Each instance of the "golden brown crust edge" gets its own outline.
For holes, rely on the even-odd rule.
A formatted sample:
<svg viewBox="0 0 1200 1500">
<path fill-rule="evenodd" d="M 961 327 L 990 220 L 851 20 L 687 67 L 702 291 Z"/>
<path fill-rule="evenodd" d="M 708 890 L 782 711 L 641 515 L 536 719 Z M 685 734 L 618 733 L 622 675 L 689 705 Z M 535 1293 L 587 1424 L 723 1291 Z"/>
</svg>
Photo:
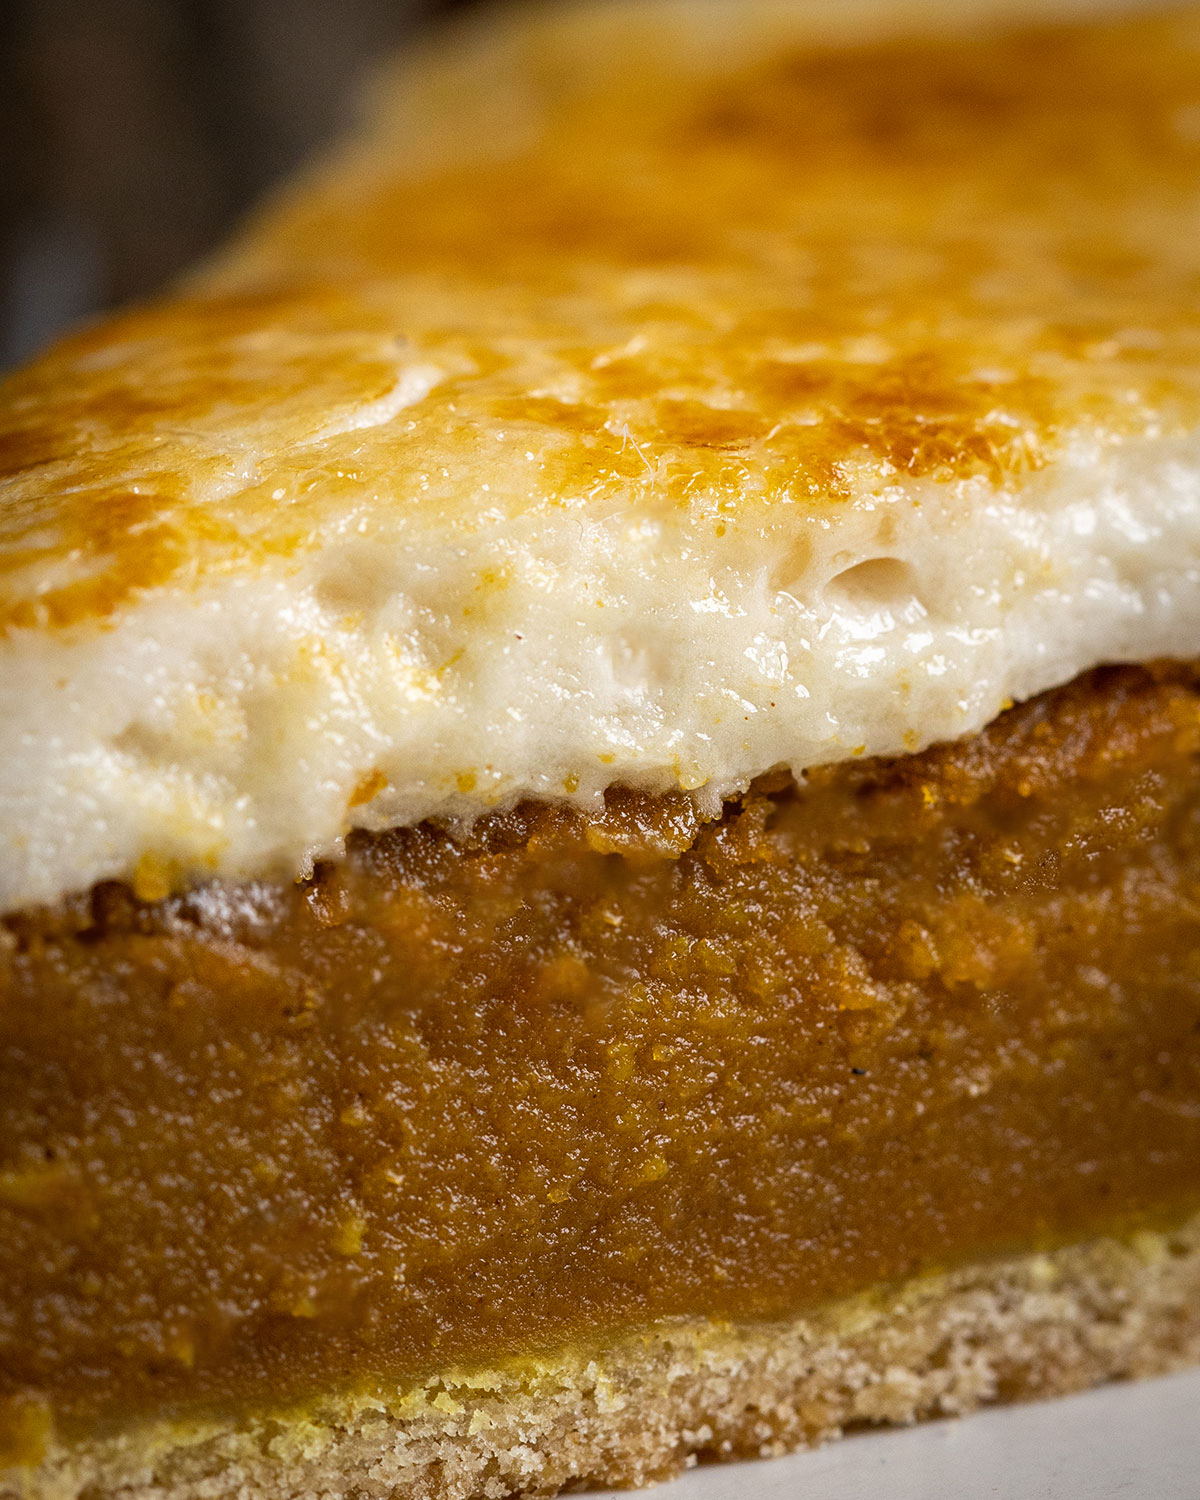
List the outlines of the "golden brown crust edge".
<svg viewBox="0 0 1200 1500">
<path fill-rule="evenodd" d="M 349 1492 L 366 1500 L 497 1500 L 516 1495 L 549 1495 L 579 1484 L 637 1485 L 672 1476 L 698 1459 L 769 1456 L 834 1438 L 850 1427 L 962 1413 L 989 1402 L 1065 1394 L 1103 1381 L 1170 1371 L 1200 1360 L 1200 1214 L 1178 1231 L 1109 1238 L 919 1279 L 886 1296 L 862 1296 L 789 1324 L 678 1323 L 628 1337 L 600 1352 L 578 1352 L 486 1370 L 455 1371 L 403 1389 L 387 1400 L 334 1396 L 303 1411 L 234 1424 L 159 1424 L 50 1453 L 39 1469 L 0 1476 L 1 1500 L 72 1500 L 85 1495 L 137 1500 L 203 1500 L 216 1495 L 278 1500 Z"/>
</svg>

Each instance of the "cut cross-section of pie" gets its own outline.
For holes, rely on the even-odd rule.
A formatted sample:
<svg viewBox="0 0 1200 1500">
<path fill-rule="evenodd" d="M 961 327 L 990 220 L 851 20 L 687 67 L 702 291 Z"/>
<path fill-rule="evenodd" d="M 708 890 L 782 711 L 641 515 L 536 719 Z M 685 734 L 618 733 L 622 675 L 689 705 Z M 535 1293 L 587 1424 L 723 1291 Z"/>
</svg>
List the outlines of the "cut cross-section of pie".
<svg viewBox="0 0 1200 1500">
<path fill-rule="evenodd" d="M 0 1494 L 49 1500 L 295 1500 L 318 1495 L 474 1500 L 665 1476 L 691 1459 L 777 1452 L 839 1431 L 1168 1368 L 1200 1357 L 1200 10 L 1080 19 L 1079 7 L 912 7 L 659 0 L 476 19 L 378 83 L 370 121 L 178 293 L 68 338 L 0 388 Z"/>
</svg>

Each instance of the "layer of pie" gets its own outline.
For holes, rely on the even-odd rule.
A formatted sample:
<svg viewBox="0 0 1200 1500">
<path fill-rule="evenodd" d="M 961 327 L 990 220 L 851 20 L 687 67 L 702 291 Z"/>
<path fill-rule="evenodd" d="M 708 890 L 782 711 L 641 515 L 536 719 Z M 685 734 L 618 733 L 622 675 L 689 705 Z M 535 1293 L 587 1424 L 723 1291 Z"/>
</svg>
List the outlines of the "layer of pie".
<svg viewBox="0 0 1200 1500">
<path fill-rule="evenodd" d="M 300 885 L 211 886 L 149 906 L 115 883 L 50 910 L 10 919 L 0 995 L 0 1125 L 8 1164 L 0 1180 L 0 1386 L 24 1422 L 32 1398 L 67 1439 L 147 1416 L 236 1413 L 412 1378 L 680 1318 L 779 1319 L 927 1271 L 1101 1233 L 1168 1226 L 1200 1206 L 1200 681 L 1190 667 L 1104 670 L 1011 711 L 978 736 L 920 754 L 765 780 L 705 824 L 687 799 L 614 794 L 599 818 L 531 804 L 485 821 L 462 843 L 429 826 L 354 839 L 346 857 Z"/>
<path fill-rule="evenodd" d="M 25 1451 L 45 1455 L 35 1475 L 21 1469 L 0 1480 L 4 1500 L 70 1500 L 119 1494 L 123 1500 L 207 1500 L 229 1492 L 279 1500 L 349 1492 L 370 1500 L 510 1500 L 593 1485 L 626 1487 L 668 1478 L 697 1460 L 771 1456 L 871 1424 L 962 1414 L 986 1402 L 1064 1394 L 1104 1380 L 1157 1374 L 1200 1360 L 1200 1215 L 1174 1229 L 1095 1237 L 1060 1249 L 981 1262 L 844 1299 L 797 1318 L 781 1320 L 675 1319 L 624 1337 L 587 1340 L 543 1353 L 459 1367 L 354 1393 L 327 1390 L 316 1399 L 237 1417 L 151 1418 L 128 1429 L 100 1428 L 79 1444 L 48 1441 L 44 1414 L 28 1404 L 23 1413 Z"/>
<path fill-rule="evenodd" d="M 694 790 L 709 812 L 763 771 L 904 751 L 978 729 L 1003 706 L 1103 662 L 1192 653 L 1200 624 L 1200 247 L 1194 198 L 1200 163 L 1200 32 L 1195 13 L 971 36 L 988 7 L 956 4 L 923 40 L 893 4 L 636 4 L 498 20 L 393 79 L 372 129 L 277 208 L 183 298 L 136 310 L 71 339 L 10 382 L 0 400 L 0 910 L 139 873 L 146 894 L 195 876 L 295 875 L 351 829 L 470 817 L 529 796 L 593 807 L 607 785 Z"/>
</svg>

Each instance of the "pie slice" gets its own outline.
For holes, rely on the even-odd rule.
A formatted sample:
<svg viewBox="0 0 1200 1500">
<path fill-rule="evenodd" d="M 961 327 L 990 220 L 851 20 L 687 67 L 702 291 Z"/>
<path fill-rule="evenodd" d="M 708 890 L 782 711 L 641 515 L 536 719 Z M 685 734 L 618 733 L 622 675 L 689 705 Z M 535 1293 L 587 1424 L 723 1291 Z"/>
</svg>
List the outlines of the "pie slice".
<svg viewBox="0 0 1200 1500">
<path fill-rule="evenodd" d="M 28 1500 L 300 1500 L 317 1496 L 478 1500 L 664 1477 L 695 1459 L 774 1453 L 843 1431 L 1166 1369 L 1200 1358 L 1200 10 L 1133 17 L 1005 7 L 614 2 L 475 19 L 377 83 L 371 120 L 177 294 L 69 337 L 0 390 L 0 1495 Z"/>
</svg>

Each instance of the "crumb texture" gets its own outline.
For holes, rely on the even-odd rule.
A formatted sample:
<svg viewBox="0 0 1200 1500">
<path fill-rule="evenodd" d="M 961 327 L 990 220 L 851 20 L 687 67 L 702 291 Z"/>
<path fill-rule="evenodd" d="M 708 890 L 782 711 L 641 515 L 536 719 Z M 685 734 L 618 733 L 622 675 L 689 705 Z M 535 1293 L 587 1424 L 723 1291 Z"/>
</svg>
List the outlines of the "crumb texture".
<svg viewBox="0 0 1200 1500">
<path fill-rule="evenodd" d="M 307 1411 L 234 1424 L 154 1425 L 51 1452 L 40 1468 L 0 1478 L 0 1495 L 9 1500 L 211 1500 L 214 1496 L 282 1500 L 349 1494 L 367 1500 L 507 1500 L 587 1485 L 642 1485 L 675 1475 L 694 1461 L 774 1456 L 870 1425 L 965 1413 L 984 1403 L 1063 1394 L 1106 1380 L 1162 1373 L 1200 1359 L 1200 1218 L 1171 1234 L 1140 1233 L 1129 1242 L 1107 1239 L 915 1282 L 892 1296 L 860 1297 L 795 1323 L 762 1325 L 679 1324 L 658 1327 L 601 1350 L 488 1370 L 456 1371 L 374 1400 L 331 1397 Z"/>
</svg>

